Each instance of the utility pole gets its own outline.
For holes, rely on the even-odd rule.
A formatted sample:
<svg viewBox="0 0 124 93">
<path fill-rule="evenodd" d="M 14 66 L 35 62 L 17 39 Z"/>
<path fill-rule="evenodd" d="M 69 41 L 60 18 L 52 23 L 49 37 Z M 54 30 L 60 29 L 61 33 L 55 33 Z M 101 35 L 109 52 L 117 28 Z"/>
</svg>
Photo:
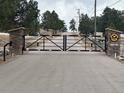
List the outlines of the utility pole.
<svg viewBox="0 0 124 93">
<path fill-rule="evenodd" d="M 78 13 L 77 11 L 79 19 L 78 29 L 79 27 L 81 16 L 80 9 L 77 9 Z M 80 31 L 78 30 L 77 28 L 78 32 Z"/>
<path fill-rule="evenodd" d="M 81 9 L 76 9 L 79 11 L 77 12 L 79 17 L 79 23 L 80 21 L 81 15 L 80 10 Z"/>
<path fill-rule="evenodd" d="M 96 12 L 97 0 L 95 0 L 94 9 L 94 31 L 95 41 L 96 43 L 96 34 L 97 30 L 96 25 Z M 97 50 L 97 46 L 95 44 L 95 50 Z"/>
</svg>

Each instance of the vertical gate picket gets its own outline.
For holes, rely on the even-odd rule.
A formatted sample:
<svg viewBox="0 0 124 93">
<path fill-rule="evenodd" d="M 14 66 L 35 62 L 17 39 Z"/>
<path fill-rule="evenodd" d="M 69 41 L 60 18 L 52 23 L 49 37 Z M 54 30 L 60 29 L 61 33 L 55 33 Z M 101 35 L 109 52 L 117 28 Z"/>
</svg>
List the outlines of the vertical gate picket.
<svg viewBox="0 0 124 93">
<path fill-rule="evenodd" d="M 43 36 L 43 51 L 45 51 L 45 36 Z"/>
<path fill-rule="evenodd" d="M 67 35 L 63 35 L 63 51 L 66 51 L 67 47 Z"/>
</svg>

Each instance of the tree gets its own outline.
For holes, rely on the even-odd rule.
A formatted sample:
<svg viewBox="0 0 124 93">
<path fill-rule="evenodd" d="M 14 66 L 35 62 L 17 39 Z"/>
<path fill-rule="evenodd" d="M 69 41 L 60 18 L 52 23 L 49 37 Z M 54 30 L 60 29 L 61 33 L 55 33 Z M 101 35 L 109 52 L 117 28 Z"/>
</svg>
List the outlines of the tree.
<svg viewBox="0 0 124 93">
<path fill-rule="evenodd" d="M 121 29 L 123 32 L 124 34 L 124 9 L 121 13 L 121 18 L 122 22 Z"/>
<path fill-rule="evenodd" d="M 2 2 L 0 5 L 0 25 L 1 31 L 5 31 L 12 28 L 16 27 L 16 19 L 15 21 L 16 11 L 17 7 L 20 1 L 21 0 L 11 0 L 13 1 L 9 0 L 0 1 Z"/>
<path fill-rule="evenodd" d="M 108 27 L 113 28 L 119 30 L 124 30 L 123 28 L 124 22 L 123 24 L 124 19 L 123 19 L 121 11 L 115 10 L 113 7 L 113 9 L 106 7 L 104 11 L 102 17 L 101 15 L 101 19 L 102 25 L 101 23 L 102 26 L 101 31 L 103 32 L 106 30 L 104 29 Z"/>
<path fill-rule="evenodd" d="M 30 0 L 28 4 L 26 13 L 26 17 L 23 23 L 22 23 L 24 27 L 28 28 L 28 34 L 32 35 L 36 35 L 39 30 L 40 26 L 40 22 L 39 17 L 40 10 L 38 8 L 38 2 L 36 1 Z"/>
<path fill-rule="evenodd" d="M 93 23 L 91 19 L 89 18 L 87 14 L 86 15 L 82 14 L 81 16 L 81 20 L 79 25 L 79 29 L 80 33 L 84 34 L 88 34 L 87 35 L 91 33 L 93 33 Z"/>
<path fill-rule="evenodd" d="M 77 31 L 76 27 L 76 23 L 74 19 L 73 18 L 70 22 L 70 27 L 69 27 L 71 31 L 74 31 L 72 32 Z"/>
<path fill-rule="evenodd" d="M 66 24 L 64 27 L 59 30 L 62 32 L 67 32 L 67 29 L 68 31 Z"/>
<path fill-rule="evenodd" d="M 46 11 L 45 13 L 44 11 L 42 18 L 42 22 L 41 26 L 43 29 L 47 29 L 47 31 L 50 27 L 50 23 L 51 19 L 50 21 L 51 14 L 50 11 Z"/>
<path fill-rule="evenodd" d="M 48 30 L 48 29 L 52 29 L 56 31 L 59 30 L 64 27 L 65 24 L 63 20 L 59 19 L 59 18 L 58 14 L 54 11 L 50 12 L 51 11 L 45 11 L 47 12 L 43 13 L 41 26 L 42 28 Z"/>
<path fill-rule="evenodd" d="M 110 28 L 119 30 L 124 32 L 124 9 L 123 11 L 115 10 L 113 7 L 112 9 L 108 7 L 106 7 L 102 14 L 103 15 L 97 16 L 96 21 L 97 19 L 97 32 L 103 32 L 103 33 L 105 32 L 105 28 L 109 28 L 108 27 Z M 79 31 L 84 34 L 89 34 L 94 32 L 94 17 L 89 18 L 87 15 L 83 15 L 82 13 L 81 20 L 81 21 L 79 25 Z"/>
<path fill-rule="evenodd" d="M 23 26 L 24 27 L 30 29 L 30 32 L 29 30 L 27 31 L 29 35 L 31 33 L 29 32 L 34 33 L 36 33 L 36 30 L 38 30 L 39 21 L 38 19 L 39 17 L 38 2 L 31 0 L 28 3 L 27 0 L 3 0 L 5 1 L 0 0 L 0 2 L 3 2 L 0 5 L 0 30 L 5 32 L 6 31 L 9 29 L 11 29 Z"/>
</svg>

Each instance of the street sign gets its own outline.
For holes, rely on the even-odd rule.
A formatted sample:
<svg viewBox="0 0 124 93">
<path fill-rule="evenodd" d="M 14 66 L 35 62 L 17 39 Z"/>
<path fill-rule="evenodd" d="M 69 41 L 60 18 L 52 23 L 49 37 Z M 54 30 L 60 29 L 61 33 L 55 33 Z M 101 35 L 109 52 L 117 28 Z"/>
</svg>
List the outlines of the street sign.
<svg viewBox="0 0 124 93">
<path fill-rule="evenodd" d="M 119 35 L 116 33 L 112 33 L 110 37 L 111 41 L 113 42 L 117 42 L 119 39 Z"/>
</svg>

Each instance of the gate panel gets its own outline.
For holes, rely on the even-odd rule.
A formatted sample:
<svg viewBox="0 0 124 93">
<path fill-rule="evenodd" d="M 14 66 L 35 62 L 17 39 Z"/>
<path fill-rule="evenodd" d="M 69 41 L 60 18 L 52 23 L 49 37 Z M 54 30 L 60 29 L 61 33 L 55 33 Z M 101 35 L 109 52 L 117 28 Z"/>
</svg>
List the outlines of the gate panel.
<svg viewBox="0 0 124 93">
<path fill-rule="evenodd" d="M 42 35 L 28 46 L 27 48 L 30 48 L 27 50 L 34 51 L 94 51 L 96 44 L 97 46 L 97 51 L 100 51 L 101 49 L 104 50 L 104 48 L 96 41 L 93 40 L 95 39 L 88 37 L 90 36 L 82 35 L 82 36 L 77 34 L 75 35 L 51 35 L 53 36 L 47 35 Z M 33 45 L 35 44 L 37 45 L 32 47 L 32 45 Z"/>
<path fill-rule="evenodd" d="M 27 47 L 29 51 L 63 51 L 63 37 L 60 35 L 52 35 L 54 36 L 46 35 L 41 35 L 41 37 L 40 37 L 33 42 L 29 45 Z"/>
</svg>

